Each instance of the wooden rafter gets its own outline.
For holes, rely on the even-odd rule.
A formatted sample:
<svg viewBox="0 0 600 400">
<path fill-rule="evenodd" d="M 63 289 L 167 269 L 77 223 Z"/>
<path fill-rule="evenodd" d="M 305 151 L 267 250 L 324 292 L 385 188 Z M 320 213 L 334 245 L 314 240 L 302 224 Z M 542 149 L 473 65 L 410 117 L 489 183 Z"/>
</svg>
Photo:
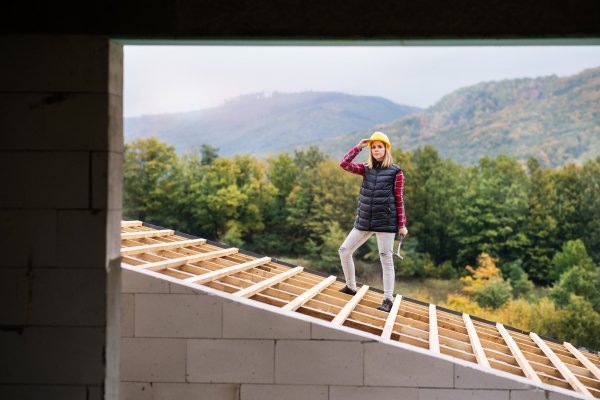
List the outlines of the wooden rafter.
<svg viewBox="0 0 600 400">
<path fill-rule="evenodd" d="M 352 298 L 341 310 L 332 321 L 332 324 L 343 325 L 345 321 L 350 314 L 355 308 L 359 302 L 360 302 L 367 292 L 370 287 L 364 284 L 361 288 Z"/>
<path fill-rule="evenodd" d="M 574 346 L 567 342 L 564 342 L 563 345 L 591 372 L 594 376 L 600 380 L 600 369 L 594 364 L 578 350 Z"/>
<path fill-rule="evenodd" d="M 526 377 L 535 381 L 541 383 L 541 381 L 539 377 L 523 354 L 514 340 L 507 331 L 503 324 L 497 323 L 497 328 L 505 342 L 509 348 L 517 362 L 523 371 Z"/>
<path fill-rule="evenodd" d="M 478 364 L 488 367 L 490 366 L 489 362 L 486 356 L 474 326 L 470 317 L 468 314 L 463 314 L 463 318 L 474 353 Z"/>
<path fill-rule="evenodd" d="M 338 292 L 345 285 L 332 276 L 324 278 L 298 267 L 290 267 L 268 257 L 256 258 L 234 248 L 223 248 L 210 244 L 204 239 L 191 240 L 177 235 L 173 230 L 145 226 L 139 221 L 123 221 L 122 226 L 122 263 L 133 267 L 158 272 L 190 284 L 199 284 L 237 296 L 244 297 L 292 311 L 331 321 L 335 324 L 343 325 L 423 348 L 526 377 L 536 382 L 571 388 L 600 397 L 600 359 L 596 356 L 587 356 L 567 342 L 563 345 L 544 342 L 551 357 L 530 337 L 506 328 L 500 324 L 492 324 L 471 319 L 468 315 L 458 315 L 396 295 L 390 314 L 377 310 L 383 299 L 383 294 L 364 285 L 353 298 Z"/>
<path fill-rule="evenodd" d="M 396 320 L 398 314 L 402 299 L 402 295 L 396 295 L 392 308 L 388 316 L 383 330 L 381 336 L 384 339 L 390 339 Z"/>
<path fill-rule="evenodd" d="M 568 383 L 572 386 L 574 390 L 580 393 L 587 395 L 592 396 L 588 390 L 573 374 L 565 365 L 545 342 L 535 333 L 531 332 L 530 336 L 532 339 L 544 353 L 548 358 L 554 366 L 562 375 Z"/>
<path fill-rule="evenodd" d="M 191 277 L 184 280 L 189 283 L 203 284 L 226 277 L 227 276 L 266 264 L 271 262 L 271 258 L 267 257 L 260 259 L 258 259 L 237 265 L 225 268 L 218 270 L 205 274 L 198 276 Z"/>
<path fill-rule="evenodd" d="M 322 281 L 317 285 L 300 295 L 295 299 L 283 307 L 284 310 L 295 311 L 303 305 L 325 289 L 334 282 L 336 281 L 336 276 L 330 276 Z"/>
<path fill-rule="evenodd" d="M 155 252 L 163 250 L 171 250 L 175 249 L 189 246 L 193 246 L 206 243 L 206 239 L 197 239 L 193 240 L 189 240 L 171 243 L 144 245 L 133 247 L 129 247 L 121 248 L 121 255 L 133 255 L 145 253 L 150 252 Z"/>
<path fill-rule="evenodd" d="M 149 238 L 167 236 L 174 235 L 174 230 L 157 230 L 155 231 L 134 232 L 126 233 L 122 233 L 121 236 L 122 239 L 130 239 Z"/>
<path fill-rule="evenodd" d="M 440 350 L 438 332 L 437 319 L 436 306 L 430 303 L 429 308 L 429 349 L 437 353 L 440 353 Z"/>
<path fill-rule="evenodd" d="M 248 298 L 272 286 L 296 275 L 303 271 L 303 267 L 297 267 L 280 274 L 279 274 L 264 281 L 234 293 L 234 296 L 244 297 Z"/>
<path fill-rule="evenodd" d="M 144 224 L 140 221 L 121 221 L 121 226 L 122 228 L 135 227 L 141 226 Z"/>
<path fill-rule="evenodd" d="M 147 270 L 158 271 L 169 268 L 172 268 L 189 264 L 218 258 L 235 254 L 239 251 L 235 247 L 230 249 L 225 249 L 189 256 L 184 256 L 181 253 L 181 257 L 156 262 L 141 266 L 142 268 Z"/>
</svg>

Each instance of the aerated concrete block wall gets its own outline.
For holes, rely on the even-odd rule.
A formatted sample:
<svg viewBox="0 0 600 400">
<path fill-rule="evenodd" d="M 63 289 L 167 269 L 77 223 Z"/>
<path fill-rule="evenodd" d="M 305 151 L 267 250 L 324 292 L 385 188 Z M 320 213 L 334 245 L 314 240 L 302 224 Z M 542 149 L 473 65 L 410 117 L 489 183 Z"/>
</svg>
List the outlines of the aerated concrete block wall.
<svg viewBox="0 0 600 400">
<path fill-rule="evenodd" d="M 242 299 L 208 288 L 200 290 L 185 285 L 179 280 L 151 272 L 142 273 L 130 267 L 123 267 L 121 370 L 121 400 L 179 400 L 196 399 L 229 400 L 303 399 L 312 400 L 364 400 L 368 399 L 443 400 L 487 399 L 492 400 L 559 400 L 585 397 L 572 392 L 546 385 L 535 385 L 532 381 L 492 369 L 483 369 L 476 365 L 398 342 L 382 341 L 376 336 L 344 327 L 335 328 L 329 323 L 247 299 Z"/>
<path fill-rule="evenodd" d="M 120 328 L 120 232 L 123 135 L 122 130 L 122 47 L 103 36 L 0 36 L 0 194 L 0 226 L 2 230 L 0 247 L 0 400 L 41 399 L 118 399 L 118 371 Z"/>
</svg>

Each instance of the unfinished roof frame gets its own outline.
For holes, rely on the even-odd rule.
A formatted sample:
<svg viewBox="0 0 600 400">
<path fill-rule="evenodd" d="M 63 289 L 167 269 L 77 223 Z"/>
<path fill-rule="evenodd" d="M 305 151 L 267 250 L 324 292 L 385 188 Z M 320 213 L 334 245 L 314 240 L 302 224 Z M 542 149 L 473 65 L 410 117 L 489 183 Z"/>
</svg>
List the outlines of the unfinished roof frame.
<svg viewBox="0 0 600 400">
<path fill-rule="evenodd" d="M 137 221 L 122 221 L 122 263 L 142 269 L 153 271 L 191 283 L 201 285 L 320 319 L 465 360 L 528 378 L 535 381 L 573 390 L 579 393 L 600 398 L 600 358 L 597 353 L 549 338 L 542 338 L 537 335 L 397 295 L 389 314 L 376 309 L 384 299 L 381 292 L 363 285 L 354 297 L 338 292 L 345 284 L 343 280 L 217 243 Z"/>
</svg>

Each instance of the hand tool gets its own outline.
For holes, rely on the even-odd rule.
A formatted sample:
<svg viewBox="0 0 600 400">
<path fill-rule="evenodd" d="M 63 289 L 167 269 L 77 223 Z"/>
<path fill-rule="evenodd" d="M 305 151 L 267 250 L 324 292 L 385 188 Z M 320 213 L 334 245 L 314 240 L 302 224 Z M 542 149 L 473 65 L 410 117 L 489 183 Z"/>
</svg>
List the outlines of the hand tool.
<svg viewBox="0 0 600 400">
<path fill-rule="evenodd" d="M 403 258 L 400 254 L 400 249 L 404 235 L 401 234 L 399 238 L 399 242 L 397 252 L 392 254 L 397 257 L 401 260 L 403 260 Z"/>
</svg>

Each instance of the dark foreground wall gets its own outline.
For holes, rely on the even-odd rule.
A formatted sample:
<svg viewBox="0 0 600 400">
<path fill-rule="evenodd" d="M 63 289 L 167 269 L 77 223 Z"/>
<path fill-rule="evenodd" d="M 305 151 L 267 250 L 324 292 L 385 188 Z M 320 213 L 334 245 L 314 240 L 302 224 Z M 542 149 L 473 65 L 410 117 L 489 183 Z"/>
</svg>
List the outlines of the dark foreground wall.
<svg viewBox="0 0 600 400">
<path fill-rule="evenodd" d="M 600 36 L 600 2 L 593 0 L 456 0 L 452 1 L 434 0 L 256 0 L 242 1 L 220 0 L 158 0 L 146 1 L 123 0 L 81 2 L 10 2 L 0 14 L 0 33 L 95 34 L 135 38 L 263 38 L 346 39 L 375 38 L 382 39 L 443 37 L 462 38 L 487 38 Z"/>
<path fill-rule="evenodd" d="M 148 41 L 197 39 L 210 40 L 235 39 L 237 43 L 248 40 L 284 40 L 427 39 L 600 38 L 600 2 L 589 0 L 516 1 L 368 0 L 289 0 L 271 1 L 114 0 L 108 1 L 50 2 L 8 1 L 0 7 L 0 266 L 0 399 L 117 399 L 118 381 L 120 272 L 118 260 L 120 235 L 122 164 L 122 48 L 111 39 Z"/>
</svg>

